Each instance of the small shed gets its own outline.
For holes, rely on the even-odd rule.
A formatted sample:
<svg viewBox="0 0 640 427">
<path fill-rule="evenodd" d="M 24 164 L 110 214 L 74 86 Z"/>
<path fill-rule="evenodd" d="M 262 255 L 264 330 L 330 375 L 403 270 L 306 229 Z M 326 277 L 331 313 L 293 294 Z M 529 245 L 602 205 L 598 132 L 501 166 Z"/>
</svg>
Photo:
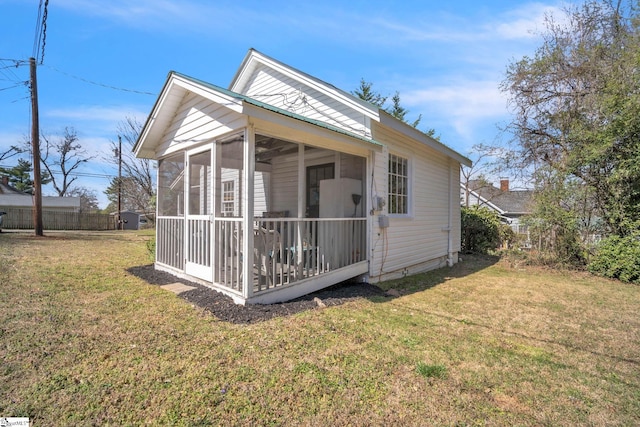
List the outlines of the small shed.
<svg viewBox="0 0 640 427">
<path fill-rule="evenodd" d="M 116 226 L 117 229 L 130 230 L 138 230 L 140 227 L 140 214 L 132 211 L 120 211 L 120 221 L 122 221 L 121 227 Z M 114 216 L 118 216 L 115 213 Z M 117 221 L 117 218 L 114 219 Z"/>
</svg>

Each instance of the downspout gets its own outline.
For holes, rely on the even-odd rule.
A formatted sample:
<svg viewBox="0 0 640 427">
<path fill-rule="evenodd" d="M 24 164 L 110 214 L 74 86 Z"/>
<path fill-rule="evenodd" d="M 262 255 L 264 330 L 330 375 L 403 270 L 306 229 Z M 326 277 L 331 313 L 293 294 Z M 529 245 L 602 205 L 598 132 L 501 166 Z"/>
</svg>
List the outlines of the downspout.
<svg viewBox="0 0 640 427">
<path fill-rule="evenodd" d="M 452 242 L 452 228 L 453 220 L 452 197 L 452 172 L 454 168 L 451 167 L 451 160 L 449 160 L 448 189 L 448 211 L 447 244 L 447 264 L 449 267 L 453 267 Z"/>
</svg>

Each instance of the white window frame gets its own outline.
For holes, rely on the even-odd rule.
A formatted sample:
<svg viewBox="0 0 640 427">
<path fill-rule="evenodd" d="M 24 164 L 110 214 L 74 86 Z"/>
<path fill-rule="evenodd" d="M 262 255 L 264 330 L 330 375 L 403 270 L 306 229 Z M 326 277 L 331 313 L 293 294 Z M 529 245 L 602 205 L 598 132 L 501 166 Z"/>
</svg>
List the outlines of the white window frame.
<svg viewBox="0 0 640 427">
<path fill-rule="evenodd" d="M 412 170 L 410 158 L 401 154 L 393 153 L 389 153 L 387 177 L 387 207 L 389 216 L 396 217 L 411 217 L 412 213 Z M 406 178 L 406 186 L 404 194 L 397 193 L 392 195 L 390 180 L 393 175 L 391 165 L 392 161 L 395 161 L 397 165 L 399 160 L 404 162 L 406 166 L 405 174 L 402 175 L 398 174 L 394 174 L 397 176 Z M 406 198 L 406 212 L 392 212 L 391 208 L 393 207 L 392 198 L 402 196 Z"/>
<path fill-rule="evenodd" d="M 227 180 L 222 182 L 222 189 L 221 196 L 222 194 L 221 207 L 221 212 L 223 216 L 234 216 L 235 212 L 235 201 L 236 203 L 235 194 L 235 180 Z M 231 189 L 227 189 L 227 184 L 231 184 Z M 231 209 L 227 210 L 230 205 Z M 226 198 L 230 195 L 230 199 Z"/>
</svg>

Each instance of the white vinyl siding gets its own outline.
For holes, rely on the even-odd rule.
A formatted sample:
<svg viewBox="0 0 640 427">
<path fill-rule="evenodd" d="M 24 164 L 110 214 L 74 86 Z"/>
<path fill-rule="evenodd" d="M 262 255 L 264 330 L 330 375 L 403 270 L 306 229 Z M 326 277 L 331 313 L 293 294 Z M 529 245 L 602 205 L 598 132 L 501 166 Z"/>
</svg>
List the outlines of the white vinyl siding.
<svg viewBox="0 0 640 427">
<path fill-rule="evenodd" d="M 306 117 L 324 122 L 328 124 L 362 136 L 370 136 L 370 131 L 366 126 L 367 120 L 363 114 L 355 111 L 348 106 L 320 92 L 265 66 L 261 66 L 255 72 L 243 93 L 257 100 Z"/>
<path fill-rule="evenodd" d="M 271 189 L 271 203 L 267 210 L 274 211 L 288 211 L 290 217 L 297 217 L 298 199 L 297 195 L 298 189 L 298 161 L 297 154 L 280 158 L 272 165 L 272 177 L 271 182 L 278 182 L 278 187 Z"/>
<path fill-rule="evenodd" d="M 221 178 L 222 184 L 220 194 L 220 208 L 222 216 L 228 216 L 239 217 L 241 214 L 241 193 L 242 189 L 241 180 L 241 170 L 223 168 Z M 254 177 L 254 216 L 259 217 L 267 210 L 267 202 L 269 195 L 269 191 L 270 173 L 256 171 Z"/>
<path fill-rule="evenodd" d="M 169 152 L 170 147 L 182 149 L 202 143 L 244 126 L 246 122 L 246 118 L 240 114 L 192 93 L 187 93 L 171 124 L 165 132 L 159 148 L 161 152 Z"/>
<path fill-rule="evenodd" d="M 390 215 L 388 199 L 385 209 L 390 216 L 390 226 L 385 229 L 379 229 L 377 219 L 373 224 L 371 274 L 372 280 L 399 277 L 405 267 L 409 274 L 422 270 L 446 265 L 449 240 L 449 205 L 453 207 L 452 216 L 454 223 L 451 230 L 459 229 L 459 207 L 451 202 L 450 191 L 457 196 L 454 201 L 459 203 L 457 192 L 460 185 L 454 182 L 454 190 L 449 189 L 450 162 L 446 156 L 423 144 L 418 143 L 382 126 L 378 126 L 374 128 L 376 140 L 386 143 L 389 148 L 375 157 L 374 186 L 378 195 L 388 196 L 388 167 L 390 155 L 396 155 L 410 160 L 409 168 L 411 201 L 409 203 L 411 215 Z M 459 231 L 453 231 L 452 240 L 459 239 Z"/>
</svg>

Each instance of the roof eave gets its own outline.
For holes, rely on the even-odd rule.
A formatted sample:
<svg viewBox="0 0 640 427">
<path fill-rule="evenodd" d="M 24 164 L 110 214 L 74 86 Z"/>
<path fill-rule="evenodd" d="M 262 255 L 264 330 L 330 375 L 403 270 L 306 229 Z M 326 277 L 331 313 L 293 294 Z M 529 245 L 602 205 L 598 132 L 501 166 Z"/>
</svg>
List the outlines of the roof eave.
<svg viewBox="0 0 640 427">
<path fill-rule="evenodd" d="M 419 141 L 432 148 L 444 154 L 460 163 L 460 164 L 469 167 L 473 166 L 471 160 L 439 141 L 433 138 L 428 135 L 396 118 L 382 109 L 380 109 L 380 124 L 387 126 L 415 140 Z"/>
<path fill-rule="evenodd" d="M 240 89 L 235 86 L 242 81 L 242 77 L 246 71 L 250 73 L 249 64 L 253 61 L 265 64 L 274 69 L 284 73 L 294 75 L 297 79 L 327 95 L 339 100 L 349 105 L 356 110 L 375 120 L 379 120 L 378 110 L 377 106 L 356 97 L 320 79 L 288 65 L 280 61 L 262 53 L 252 48 L 250 48 L 233 78 L 228 88 L 236 92 Z"/>
<path fill-rule="evenodd" d="M 154 151 L 149 149 L 145 150 L 144 145 L 155 125 L 164 102 L 173 90 L 181 90 L 194 92 L 201 96 L 208 98 L 215 102 L 223 103 L 226 107 L 238 112 L 242 112 L 242 102 L 240 98 L 234 94 L 222 88 L 174 71 L 170 71 L 166 81 L 147 119 L 133 148 L 134 154 L 138 157 L 149 158 L 153 158 Z"/>
<path fill-rule="evenodd" d="M 384 146 L 380 142 L 336 127 L 301 115 L 272 106 L 249 97 L 174 71 L 171 71 L 155 104 L 141 131 L 133 150 L 137 157 L 153 158 L 155 154 L 154 150 L 144 148 L 145 143 L 154 126 L 159 112 L 162 107 L 162 101 L 175 86 L 179 86 L 209 99 L 213 102 L 224 103 L 225 106 L 245 115 L 248 105 L 269 111 L 319 127 L 377 147 Z"/>
</svg>

